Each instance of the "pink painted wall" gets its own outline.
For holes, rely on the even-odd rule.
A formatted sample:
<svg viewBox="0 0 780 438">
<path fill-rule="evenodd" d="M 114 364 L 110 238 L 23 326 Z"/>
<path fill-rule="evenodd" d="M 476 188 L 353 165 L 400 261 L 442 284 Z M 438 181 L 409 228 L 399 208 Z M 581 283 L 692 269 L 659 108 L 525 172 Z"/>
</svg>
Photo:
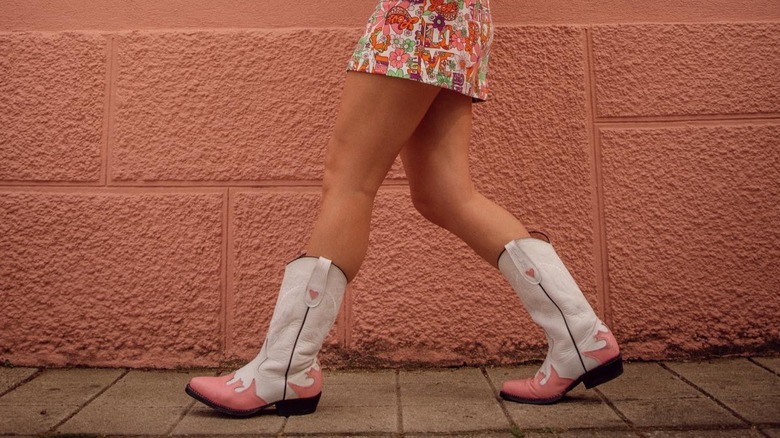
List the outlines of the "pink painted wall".
<svg viewBox="0 0 780 438">
<path fill-rule="evenodd" d="M 102 1 L 8 0 L 0 8 L 0 359 L 23 365 L 86 365 L 148 367 L 208 366 L 243 362 L 256 354 L 269 320 L 284 265 L 304 248 L 318 203 L 323 154 L 343 85 L 345 63 L 376 0 L 225 1 L 179 0 Z M 473 174 L 479 188 L 533 227 L 547 230 L 592 304 L 612 327 L 628 358 L 647 359 L 774 353 L 780 351 L 780 230 L 780 10 L 774 0 L 634 1 L 492 1 L 496 27 L 490 75 L 495 98 L 474 107 Z M 545 341 L 502 276 L 456 239 L 424 221 L 412 208 L 402 168 L 396 165 L 378 196 L 369 253 L 362 272 L 350 287 L 322 357 L 329 366 L 421 364 L 434 365 L 512 363 L 544 357 Z"/>
</svg>

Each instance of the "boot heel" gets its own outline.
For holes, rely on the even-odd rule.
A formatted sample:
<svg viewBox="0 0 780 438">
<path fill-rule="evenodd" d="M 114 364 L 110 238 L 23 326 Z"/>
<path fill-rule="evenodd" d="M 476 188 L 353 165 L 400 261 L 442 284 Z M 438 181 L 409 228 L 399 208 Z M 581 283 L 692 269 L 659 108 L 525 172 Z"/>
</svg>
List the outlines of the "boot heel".
<svg viewBox="0 0 780 438">
<path fill-rule="evenodd" d="M 590 389 L 591 388 L 607 382 L 621 375 L 623 372 L 622 356 L 618 355 L 616 358 L 588 372 L 583 376 L 582 380 L 586 388 Z"/>
<path fill-rule="evenodd" d="M 277 415 L 287 417 L 295 415 L 304 415 L 313 413 L 315 411 L 321 396 L 321 392 L 314 397 L 294 399 L 282 400 L 275 404 Z"/>
</svg>

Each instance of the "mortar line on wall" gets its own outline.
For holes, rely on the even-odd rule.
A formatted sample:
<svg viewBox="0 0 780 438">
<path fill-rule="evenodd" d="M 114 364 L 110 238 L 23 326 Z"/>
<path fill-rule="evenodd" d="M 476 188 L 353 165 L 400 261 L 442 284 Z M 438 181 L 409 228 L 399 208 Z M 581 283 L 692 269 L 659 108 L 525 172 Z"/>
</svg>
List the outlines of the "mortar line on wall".
<svg viewBox="0 0 780 438">
<path fill-rule="evenodd" d="M 314 181 L 310 183 L 289 183 L 282 181 L 253 182 L 244 184 L 232 182 L 227 182 L 220 184 L 211 181 L 205 184 L 194 182 L 156 182 L 140 184 L 134 183 L 112 183 L 107 188 L 107 184 L 91 182 L 80 183 L 74 182 L 53 182 L 19 181 L 9 180 L 0 182 L 0 187 L 23 188 L 77 188 L 103 188 L 154 189 L 167 188 L 176 189 L 180 188 L 187 189 L 223 189 L 227 187 L 245 189 L 253 189 L 263 191 L 316 191 L 321 192 L 321 181 Z M 408 189 L 408 181 L 385 183 L 379 189 Z"/>
<path fill-rule="evenodd" d="M 590 157 L 592 164 L 592 173 L 591 180 L 594 229 L 594 246 L 593 250 L 596 276 L 596 284 L 599 301 L 599 312 L 608 326 L 612 326 L 611 309 L 609 300 L 608 269 L 608 264 L 606 238 L 606 228 L 603 205 L 603 177 L 602 173 L 600 144 L 595 120 L 596 109 L 595 72 L 593 64 L 591 33 L 590 28 L 584 28 L 585 75 L 587 126 L 588 138 L 590 149 Z"/>
<path fill-rule="evenodd" d="M 230 335 L 232 328 L 232 322 L 231 318 L 233 307 L 233 284 L 232 280 L 233 274 L 233 232 L 231 224 L 231 215 L 233 190 L 229 187 L 226 191 L 226 197 L 224 215 L 224 231 L 223 235 L 225 239 L 223 248 L 224 254 L 223 258 L 225 265 L 223 271 L 224 290 L 223 290 L 221 310 L 222 326 L 222 360 L 226 359 L 232 346 L 230 342 Z"/>
<path fill-rule="evenodd" d="M 160 187 L 128 187 L 85 185 L 73 185 L 69 186 L 53 185 L 25 186 L 6 186 L 0 185 L 0 192 L 26 192 L 49 193 L 97 194 L 132 194 L 155 193 L 224 193 L 224 187 Z"/>
<path fill-rule="evenodd" d="M 114 35 L 109 35 L 108 41 L 107 54 L 106 89 L 104 116 L 104 126 L 103 133 L 104 137 L 101 142 L 101 162 L 100 185 L 104 186 L 108 186 L 110 144 L 112 136 L 112 117 L 113 113 L 112 106 L 114 102 L 113 95 L 115 68 L 114 57 L 115 59 L 115 46 Z"/>
<path fill-rule="evenodd" d="M 347 283 L 344 293 L 340 310 L 338 317 L 337 338 L 339 346 L 344 349 L 348 349 L 349 343 L 350 317 L 351 307 L 350 305 L 351 295 L 350 290 L 352 285 Z"/>
<path fill-rule="evenodd" d="M 352 285 L 349 285 L 346 289 L 348 299 L 347 306 L 346 318 L 345 343 L 345 348 L 349 349 L 351 346 L 351 337 L 353 326 L 353 300 Z"/>
<path fill-rule="evenodd" d="M 662 124 L 668 126 L 737 126 L 749 124 L 775 124 L 780 122 L 780 115 L 770 114 L 766 114 L 766 116 L 758 115 L 738 115 L 720 118 L 709 116 L 676 116 L 654 117 L 616 118 L 597 118 L 595 122 L 599 127 L 615 127 L 619 128 L 638 127 L 658 128 Z"/>
<path fill-rule="evenodd" d="M 212 181 L 201 182 L 197 181 L 172 181 L 158 180 L 140 183 L 136 181 L 128 182 L 114 182 L 111 186 L 122 187 L 204 187 L 223 188 L 227 187 L 238 188 L 245 188 L 270 189 L 279 188 L 283 189 L 294 188 L 312 188 L 320 190 L 322 186 L 322 180 L 271 180 L 249 181 L 224 181 L 226 182 Z M 405 178 L 404 180 L 385 181 L 380 187 L 408 187 L 408 182 Z M 36 184 L 29 181 L 10 181 L 22 185 L 75 185 L 71 183 L 55 184 L 49 183 Z"/>
</svg>

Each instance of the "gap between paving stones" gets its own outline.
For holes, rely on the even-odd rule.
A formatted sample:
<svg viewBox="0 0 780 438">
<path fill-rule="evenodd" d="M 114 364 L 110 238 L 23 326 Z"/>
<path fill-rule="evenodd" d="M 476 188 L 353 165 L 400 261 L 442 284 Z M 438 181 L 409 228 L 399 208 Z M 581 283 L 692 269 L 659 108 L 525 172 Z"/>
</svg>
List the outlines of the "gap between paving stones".
<svg viewBox="0 0 780 438">
<path fill-rule="evenodd" d="M 59 422 L 49 429 L 48 433 L 53 433 L 58 428 L 68 421 L 81 411 L 82 409 L 88 405 L 97 398 L 104 393 L 130 372 L 130 369 L 124 369 L 117 377 L 102 389 L 96 393 L 93 397 L 89 398 L 76 409 L 69 415 L 64 418 Z"/>
<path fill-rule="evenodd" d="M 625 426 L 602 425 L 604 426 L 557 428 L 553 427 L 535 428 L 528 427 L 522 428 L 514 421 L 506 406 L 507 402 L 500 398 L 497 385 L 491 377 L 486 367 L 462 367 L 478 370 L 480 377 L 488 386 L 491 394 L 498 403 L 501 411 L 510 427 L 486 428 L 448 432 L 413 432 L 404 430 L 404 410 L 409 411 L 415 409 L 414 405 L 404 406 L 402 395 L 402 373 L 418 371 L 435 373 L 438 369 L 395 369 L 393 374 L 395 405 L 397 411 L 396 432 L 352 432 L 312 433 L 300 431 L 294 432 L 285 432 L 290 419 L 284 418 L 278 430 L 273 433 L 251 434 L 255 436 L 311 436 L 322 437 L 329 436 L 338 437 L 359 436 L 374 437 L 385 436 L 390 437 L 449 436 L 520 436 L 525 434 L 555 436 L 559 433 L 569 436 L 577 436 L 581 433 L 591 437 L 596 436 L 603 432 L 608 436 L 634 436 L 645 437 L 662 433 L 686 432 L 691 433 L 698 431 L 719 436 L 718 432 L 733 432 L 738 436 L 745 434 L 752 436 L 775 437 L 774 433 L 780 428 L 780 422 L 759 423 L 750 421 L 736 410 L 729 407 L 711 392 L 684 375 L 663 362 L 652 362 L 708 400 L 713 401 L 720 408 L 725 410 L 741 423 L 708 425 L 702 424 L 671 426 L 637 426 L 623 414 L 607 395 L 598 388 L 591 390 L 597 395 L 600 402 L 605 404 L 618 416 Z M 77 409 L 42 434 L 35 436 L 57 436 L 61 438 L 80 436 L 128 436 L 123 435 L 69 434 L 56 434 L 56 430 L 124 378 L 132 369 L 122 369 L 120 374 L 95 394 L 79 405 Z M 37 368 L 30 375 L 11 385 L 0 396 L 1 397 L 34 380 L 45 372 L 47 368 Z M 178 417 L 176 421 L 163 435 L 135 435 L 136 437 L 145 436 L 170 436 L 179 423 L 192 411 L 197 402 L 192 400 Z M 736 358 L 769 372 L 775 378 L 780 377 L 777 372 L 750 358 Z M 351 370 L 372 372 L 376 370 Z M 217 370 L 214 374 L 219 374 L 223 370 Z"/>
<path fill-rule="evenodd" d="M 749 426 L 753 426 L 753 423 L 731 408 L 718 399 L 713 395 L 682 375 L 682 374 L 675 371 L 662 362 L 659 362 L 659 365 L 675 376 L 701 393 L 706 397 L 714 402 L 722 408 L 726 410 L 742 422 Z"/>
</svg>

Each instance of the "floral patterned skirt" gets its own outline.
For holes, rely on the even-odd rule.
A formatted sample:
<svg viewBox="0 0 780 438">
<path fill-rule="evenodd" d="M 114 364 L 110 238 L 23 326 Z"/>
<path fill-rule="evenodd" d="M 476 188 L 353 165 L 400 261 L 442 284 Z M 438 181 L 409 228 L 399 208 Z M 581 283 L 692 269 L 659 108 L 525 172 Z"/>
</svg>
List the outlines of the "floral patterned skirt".
<svg viewBox="0 0 780 438">
<path fill-rule="evenodd" d="M 493 37 L 493 29 L 488 0 L 380 0 L 369 19 L 364 33 L 358 42 L 345 70 L 379 74 L 409 79 L 454 90 L 472 97 L 473 103 L 487 100 L 489 93 L 487 77 L 490 48 Z"/>
</svg>

